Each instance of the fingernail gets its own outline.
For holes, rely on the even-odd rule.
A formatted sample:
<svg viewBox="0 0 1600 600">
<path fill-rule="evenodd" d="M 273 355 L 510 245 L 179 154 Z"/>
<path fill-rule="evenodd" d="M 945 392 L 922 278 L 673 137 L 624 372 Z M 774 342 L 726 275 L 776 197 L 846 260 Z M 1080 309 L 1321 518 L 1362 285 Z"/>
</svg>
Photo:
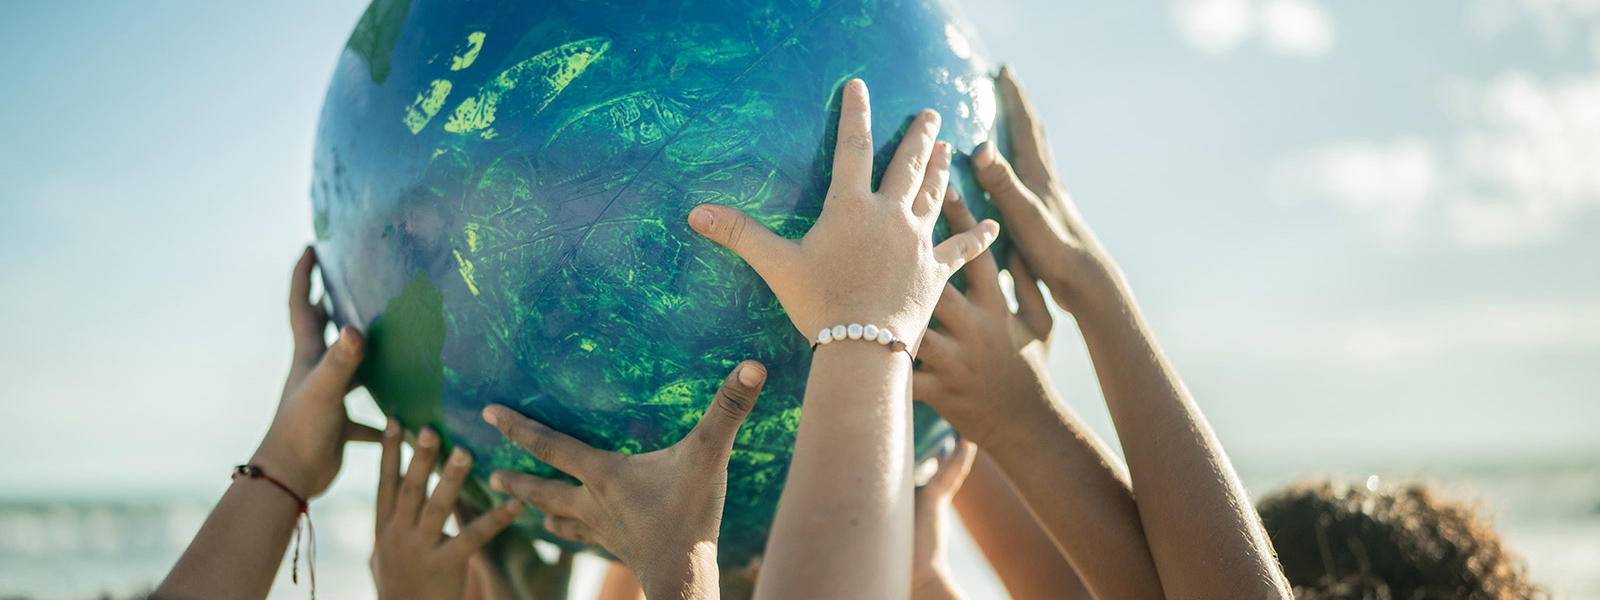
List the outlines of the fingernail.
<svg viewBox="0 0 1600 600">
<path fill-rule="evenodd" d="M 935 109 L 923 109 L 923 114 L 931 126 L 937 128 L 941 122 L 941 116 Z"/>
<path fill-rule="evenodd" d="M 738 379 L 740 383 L 747 387 L 754 387 L 762 382 L 764 374 L 760 368 L 750 365 L 743 365 L 738 374 Z"/>
<path fill-rule="evenodd" d="M 994 160 L 993 152 L 993 143 L 987 141 L 980 145 L 973 155 L 974 163 L 981 167 L 990 165 Z"/>
<path fill-rule="evenodd" d="M 398 436 L 400 432 L 400 428 L 397 420 L 393 418 L 388 418 L 384 433 L 385 437 L 390 438 Z"/>
<path fill-rule="evenodd" d="M 505 492 L 503 475 L 497 471 L 490 475 L 490 486 L 497 491 Z"/>
<path fill-rule="evenodd" d="M 439 439 L 438 433 L 431 427 L 426 427 L 419 435 L 418 443 L 421 447 L 430 448 L 437 446 Z"/>
<path fill-rule="evenodd" d="M 856 92 L 865 92 L 865 86 L 864 81 L 858 78 L 854 78 L 847 82 L 846 87 Z"/>
<path fill-rule="evenodd" d="M 516 514 L 522 512 L 525 505 L 521 500 L 513 498 L 507 500 L 500 505 L 499 509 L 510 514 Z"/>
<path fill-rule="evenodd" d="M 699 232 L 708 232 L 713 227 L 715 219 L 714 214 L 709 209 L 698 207 L 691 211 L 689 218 L 690 225 Z"/>
<path fill-rule="evenodd" d="M 999 226 L 997 222 L 992 220 L 986 220 L 980 224 L 983 230 L 983 239 L 985 243 L 992 241 L 997 235 L 999 231 Z"/>
<path fill-rule="evenodd" d="M 482 412 L 482 416 L 485 421 L 492 425 L 497 426 L 498 416 L 498 411 L 494 410 L 493 406 L 485 408 Z"/>
<path fill-rule="evenodd" d="M 458 446 L 453 450 L 449 460 L 450 464 L 459 467 L 465 467 L 471 462 L 471 458 L 469 454 L 464 448 Z"/>
</svg>

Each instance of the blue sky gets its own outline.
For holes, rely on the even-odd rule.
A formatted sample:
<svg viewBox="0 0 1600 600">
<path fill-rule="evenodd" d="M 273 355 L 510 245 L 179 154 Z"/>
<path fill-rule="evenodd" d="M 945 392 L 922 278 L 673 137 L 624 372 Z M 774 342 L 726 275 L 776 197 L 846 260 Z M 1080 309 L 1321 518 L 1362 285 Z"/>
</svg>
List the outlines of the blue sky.
<svg viewBox="0 0 1600 600">
<path fill-rule="evenodd" d="M 1059 165 L 1080 207 L 1128 273 L 1158 333 L 1241 468 L 1305 469 L 1379 457 L 1404 466 L 1462 459 L 1526 460 L 1600 455 L 1600 113 L 1600 7 L 1580 0 L 1470 0 L 1448 3 L 1285 0 L 1175 0 L 1114 3 L 991 0 L 965 10 L 993 57 L 1017 64 L 1045 119 Z M 0 478 L 8 495 L 94 495 L 218 489 L 229 466 L 248 456 L 273 411 L 289 350 L 284 303 L 289 268 L 310 232 L 309 180 L 314 127 L 327 81 L 363 1 L 245 3 L 68 1 L 0 4 L 0 82 L 0 300 Z M 1109 431 L 1082 348 L 1065 326 L 1056 344 L 1054 369 L 1071 402 L 1102 430 Z"/>
</svg>

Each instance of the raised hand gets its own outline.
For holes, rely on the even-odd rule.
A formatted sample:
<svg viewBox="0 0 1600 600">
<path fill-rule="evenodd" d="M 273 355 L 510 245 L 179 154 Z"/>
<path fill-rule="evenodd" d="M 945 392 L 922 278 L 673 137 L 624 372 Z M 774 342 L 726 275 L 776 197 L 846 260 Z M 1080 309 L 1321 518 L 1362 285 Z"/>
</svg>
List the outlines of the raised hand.
<svg viewBox="0 0 1600 600">
<path fill-rule="evenodd" d="M 1039 286 L 1024 261 L 1013 255 L 1010 266 L 1018 308 L 1013 314 L 1002 291 L 997 263 L 987 250 L 966 265 L 967 290 L 964 294 L 947 283 L 934 313 L 940 327 L 927 331 L 918 357 L 923 361 L 913 377 L 913 397 L 932 406 L 966 437 L 980 444 L 995 443 L 994 435 L 1005 436 L 1005 423 L 1024 404 L 1049 400 L 1043 390 L 1050 386 L 1044 375 L 1053 321 Z M 952 231 L 966 231 L 976 226 L 975 218 L 953 188 L 943 207 Z"/>
<path fill-rule="evenodd" d="M 912 600 L 941 600 L 961 597 L 949 572 L 946 549 L 949 533 L 952 500 L 961 487 L 977 456 L 976 444 L 963 439 L 958 441 L 954 450 L 939 459 L 939 469 L 928 483 L 915 491 L 915 516 L 913 558 Z"/>
<path fill-rule="evenodd" d="M 932 232 L 947 186 L 951 157 L 949 143 L 934 141 L 940 126 L 939 114 L 928 109 L 916 115 L 875 193 L 871 185 L 873 145 L 867 88 L 860 80 L 852 80 L 844 86 L 831 184 L 820 217 L 808 233 L 798 240 L 783 239 L 735 208 L 703 203 L 691 211 L 688 222 L 698 232 L 738 254 L 767 282 L 801 333 L 814 339 L 823 327 L 853 323 L 884 325 L 900 338 L 913 343 L 925 327 L 943 283 L 966 262 L 981 253 L 995 238 L 999 226 L 992 221 L 933 246 Z"/>
<path fill-rule="evenodd" d="M 440 445 L 440 436 L 429 427 L 419 434 L 411 461 L 402 478 L 400 471 L 400 426 L 391 418 L 384 433 L 376 509 L 374 549 L 370 565 L 380 600 L 460 600 L 465 592 L 469 560 L 497 534 L 510 525 L 523 509 L 522 502 L 510 500 L 462 525 L 458 537 L 445 536 L 442 528 L 453 511 L 464 480 L 471 470 L 472 457 L 464 448 L 456 447 L 431 494 L 427 491 L 429 477 Z"/>
<path fill-rule="evenodd" d="M 1110 291 L 1105 288 L 1119 284 L 1121 275 L 1085 222 L 1055 171 L 1053 160 L 1042 126 L 1013 69 L 1006 65 L 997 78 L 1007 120 L 1015 166 L 1007 161 L 992 143 L 985 143 L 973 152 L 973 161 L 980 182 L 1004 216 L 1014 245 L 1061 306 L 1070 312 L 1087 302 L 1101 302 Z"/>
<path fill-rule="evenodd" d="M 381 432 L 349 420 L 343 402 L 362 357 L 362 337 L 351 328 L 343 328 L 338 341 L 329 349 L 322 339 L 329 317 L 310 300 L 311 275 L 317 259 L 311 248 L 305 248 L 293 271 L 289 301 L 290 323 L 294 341 L 293 361 L 273 421 L 250 461 L 261 473 L 289 488 L 287 492 L 265 478 L 237 477 L 152 597 L 168 599 L 202 598 L 252 600 L 266 597 L 304 505 L 300 501 L 316 497 L 325 491 L 340 470 L 346 440 L 379 441 Z"/>
<path fill-rule="evenodd" d="M 343 444 L 349 440 L 380 441 L 381 432 L 349 420 L 343 400 L 352 386 L 352 378 L 362 359 L 364 340 L 352 327 L 342 327 L 338 340 L 330 347 L 325 344 L 323 334 L 328 322 L 326 312 L 310 300 L 311 274 L 317 258 L 309 246 L 303 253 L 294 270 L 289 301 L 290 323 L 294 341 L 293 360 L 273 422 L 251 461 L 269 475 L 282 481 L 303 498 L 310 498 L 324 493 L 341 468 Z"/>
<path fill-rule="evenodd" d="M 727 465 L 738 429 L 753 408 L 767 374 L 758 362 L 744 361 L 729 374 L 696 427 L 683 440 L 664 450 L 630 456 L 596 449 L 499 404 L 485 408 L 483 418 L 538 459 L 577 478 L 582 485 L 510 471 L 496 471 L 490 485 L 546 513 L 545 526 L 554 534 L 576 542 L 603 547 L 634 571 L 648 598 L 718 598 L 716 544 L 727 486 Z"/>
</svg>

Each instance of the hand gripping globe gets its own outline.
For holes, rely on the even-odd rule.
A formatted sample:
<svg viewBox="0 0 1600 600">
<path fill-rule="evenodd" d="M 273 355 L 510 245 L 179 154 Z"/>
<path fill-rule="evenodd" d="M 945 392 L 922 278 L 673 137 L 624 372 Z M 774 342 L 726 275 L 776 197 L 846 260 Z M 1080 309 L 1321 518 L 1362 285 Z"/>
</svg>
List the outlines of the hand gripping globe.
<svg viewBox="0 0 1600 600">
<path fill-rule="evenodd" d="M 760 278 L 732 253 L 692 232 L 685 219 L 697 203 L 719 203 L 740 209 L 787 238 L 803 236 L 818 216 L 829 181 L 840 91 L 847 80 L 861 77 L 871 89 L 879 174 L 916 111 L 932 107 L 944 117 L 940 137 L 959 150 L 953 180 L 980 219 L 995 216 L 960 155 L 996 133 L 997 101 L 986 58 L 968 26 L 939 1 L 863 0 L 374 0 L 362 17 L 337 64 L 318 127 L 312 193 L 314 229 L 331 316 L 368 334 L 368 356 L 358 376 L 382 409 L 412 431 L 430 425 L 478 458 L 465 497 L 481 509 L 496 500 L 485 479 L 496 468 L 561 477 L 480 419 L 484 406 L 502 403 L 600 449 L 636 454 L 671 446 L 693 429 L 725 375 L 744 358 L 764 362 L 770 377 L 732 452 L 719 549 L 722 564 L 742 564 L 762 551 L 790 462 L 812 350 Z M 933 453 L 951 431 L 930 409 L 917 405 L 915 430 L 919 457 Z M 529 510 L 512 528 L 576 549 L 541 530 L 542 515 Z"/>
</svg>

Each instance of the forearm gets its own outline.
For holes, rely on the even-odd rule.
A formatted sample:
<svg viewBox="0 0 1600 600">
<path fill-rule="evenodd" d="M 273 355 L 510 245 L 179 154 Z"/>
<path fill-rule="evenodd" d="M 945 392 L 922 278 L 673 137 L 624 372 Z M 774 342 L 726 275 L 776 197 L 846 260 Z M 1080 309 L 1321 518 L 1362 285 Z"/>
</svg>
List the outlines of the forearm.
<svg viewBox="0 0 1600 600">
<path fill-rule="evenodd" d="M 1024 411 L 1012 415 L 1006 437 L 989 442 L 987 451 L 1083 583 L 1095 597 L 1160 599 L 1163 592 L 1134 497 L 1124 474 L 1104 446 L 1054 394 L 1047 382 L 1040 380 L 1036 402 L 1026 403 Z"/>
<path fill-rule="evenodd" d="M 991 456 L 981 449 L 965 482 L 954 498 L 953 504 L 969 533 L 1014 600 L 1054 600 L 1064 598 L 1086 600 L 1090 597 L 1073 568 L 1048 535 L 1039 525 Z"/>
<path fill-rule="evenodd" d="M 1220 442 L 1156 342 L 1125 283 L 1114 276 L 1100 287 L 1101 301 L 1075 313 L 1127 460 L 1140 517 L 1165 590 L 1174 597 L 1289 597 L 1289 593 L 1260 524 Z"/>
<path fill-rule="evenodd" d="M 294 529 L 298 511 L 298 503 L 266 480 L 242 478 L 234 481 L 208 517 L 188 547 L 152 597 L 163 600 L 261 599 L 267 597 Z"/>
<path fill-rule="evenodd" d="M 911 576 L 910 551 L 913 523 L 909 414 L 909 361 L 903 353 L 889 352 L 877 344 L 847 342 L 833 344 L 816 352 L 809 378 L 793 459 L 773 527 L 756 592 L 758 598 L 793 597 L 816 598 L 903 598 L 908 594 Z"/>
</svg>

